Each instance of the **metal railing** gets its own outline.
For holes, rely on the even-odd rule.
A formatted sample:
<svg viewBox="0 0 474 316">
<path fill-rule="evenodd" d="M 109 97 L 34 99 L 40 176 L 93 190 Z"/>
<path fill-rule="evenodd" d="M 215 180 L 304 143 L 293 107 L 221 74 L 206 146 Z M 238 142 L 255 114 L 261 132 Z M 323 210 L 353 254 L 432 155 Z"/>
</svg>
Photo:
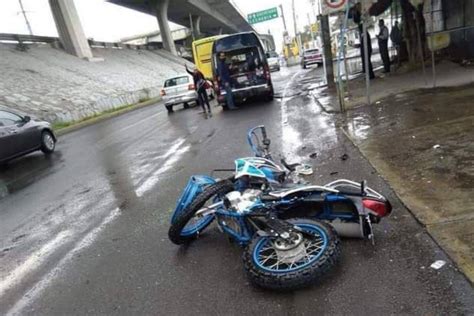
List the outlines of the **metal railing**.
<svg viewBox="0 0 474 316">
<path fill-rule="evenodd" d="M 21 46 L 26 46 L 30 44 L 53 44 L 60 45 L 60 39 L 57 37 L 42 36 L 32 35 L 16 34 L 4 33 L 0 33 L 0 42 L 9 43 L 16 43 Z M 159 43 L 149 43 L 141 45 L 127 44 L 122 43 L 118 42 L 112 42 L 96 41 L 92 39 L 89 39 L 88 42 L 91 48 L 100 48 L 123 49 L 148 50 L 155 50 L 163 48 Z"/>
<path fill-rule="evenodd" d="M 25 43 L 23 44 L 32 43 L 52 43 L 59 42 L 59 38 L 55 37 L 42 36 L 32 35 L 14 34 L 6 33 L 0 33 L 0 42 L 4 42 Z"/>
</svg>

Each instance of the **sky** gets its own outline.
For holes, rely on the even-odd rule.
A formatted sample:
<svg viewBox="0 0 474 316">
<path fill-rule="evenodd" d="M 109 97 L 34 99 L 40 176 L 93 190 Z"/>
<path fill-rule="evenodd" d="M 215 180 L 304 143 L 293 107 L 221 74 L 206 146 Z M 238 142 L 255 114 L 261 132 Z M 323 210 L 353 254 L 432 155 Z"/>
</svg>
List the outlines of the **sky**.
<svg viewBox="0 0 474 316">
<path fill-rule="evenodd" d="M 74 0 L 87 38 L 93 38 L 99 41 L 117 41 L 125 37 L 151 32 L 158 30 L 158 24 L 155 17 L 108 3 L 103 0 Z M 48 0 L 22 0 L 24 7 L 34 35 L 57 36 L 56 28 L 50 10 Z M 0 33 L 11 33 L 28 34 L 28 30 L 19 5 L 19 0 L 0 0 Z M 245 16 L 249 13 L 283 5 L 287 28 L 291 35 L 294 31 L 291 4 L 291 0 L 231 0 Z M 282 18 L 272 20 L 253 25 L 258 32 L 267 33 L 269 29 L 274 36 L 278 49 L 281 49 L 283 26 Z M 299 30 L 303 30 L 304 25 L 308 24 L 308 13 L 313 24 L 315 18 L 308 0 L 295 0 L 295 11 L 297 15 L 297 22 Z M 171 23 L 171 28 L 175 29 L 181 26 Z"/>
</svg>

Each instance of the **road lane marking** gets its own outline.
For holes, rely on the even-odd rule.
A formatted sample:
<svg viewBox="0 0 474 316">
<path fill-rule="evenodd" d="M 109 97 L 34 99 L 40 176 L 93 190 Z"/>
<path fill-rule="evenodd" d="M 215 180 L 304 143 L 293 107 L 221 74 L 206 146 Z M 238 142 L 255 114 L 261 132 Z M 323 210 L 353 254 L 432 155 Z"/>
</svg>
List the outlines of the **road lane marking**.
<svg viewBox="0 0 474 316">
<path fill-rule="evenodd" d="M 176 162 L 178 162 L 185 152 L 186 153 L 191 147 L 188 145 L 181 147 L 185 142 L 185 138 L 179 138 L 173 145 L 163 156 L 166 160 L 164 164 L 157 170 L 150 175 L 135 191 L 137 196 L 141 197 L 147 192 L 151 190 L 160 180 L 160 175 L 169 170 L 173 167 Z"/>
<path fill-rule="evenodd" d="M 5 315 L 21 315 L 23 309 L 35 301 L 40 295 L 64 269 L 67 264 L 72 260 L 77 253 L 88 247 L 96 240 L 99 235 L 105 228 L 109 224 L 121 214 L 120 208 L 116 208 L 109 213 L 109 214 L 100 224 L 84 236 L 81 240 L 77 242 L 74 248 L 67 253 L 49 273 L 32 286 L 23 296 Z"/>
<path fill-rule="evenodd" d="M 54 251 L 61 246 L 71 237 L 71 232 L 68 230 L 61 232 L 58 234 L 41 248 L 28 257 L 28 259 L 18 266 L 13 270 L 4 278 L 0 282 L 0 298 L 6 293 L 6 291 L 15 285 L 19 284 L 23 278 L 36 269 L 45 262 Z"/>
</svg>

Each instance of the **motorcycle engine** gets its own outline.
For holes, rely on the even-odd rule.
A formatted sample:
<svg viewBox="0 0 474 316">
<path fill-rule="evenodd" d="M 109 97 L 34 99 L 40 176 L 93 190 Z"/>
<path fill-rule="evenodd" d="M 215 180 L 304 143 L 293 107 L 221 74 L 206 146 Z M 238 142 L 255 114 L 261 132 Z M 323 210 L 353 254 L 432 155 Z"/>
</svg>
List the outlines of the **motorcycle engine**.
<svg viewBox="0 0 474 316">
<path fill-rule="evenodd" d="M 236 191 L 229 192 L 226 196 L 228 202 L 230 207 L 229 208 L 241 214 L 250 211 L 252 207 L 257 203 L 258 199 L 262 192 L 262 191 L 254 189 L 248 189 L 242 192 Z"/>
</svg>

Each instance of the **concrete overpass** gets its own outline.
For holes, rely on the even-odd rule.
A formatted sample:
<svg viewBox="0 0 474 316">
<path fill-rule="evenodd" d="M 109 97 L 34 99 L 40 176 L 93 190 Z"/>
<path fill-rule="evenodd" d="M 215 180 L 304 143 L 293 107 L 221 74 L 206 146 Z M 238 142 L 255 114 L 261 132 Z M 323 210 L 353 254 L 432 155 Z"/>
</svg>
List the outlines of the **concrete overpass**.
<svg viewBox="0 0 474 316">
<path fill-rule="evenodd" d="M 196 37 L 200 37 L 201 34 L 210 35 L 248 31 L 253 31 L 252 27 L 234 5 L 228 0 L 107 0 L 109 2 L 135 10 L 156 16 L 158 20 L 160 31 L 162 35 L 164 48 L 175 54 L 176 52 L 168 24 L 169 21 L 185 26 L 191 29 Z"/>
<path fill-rule="evenodd" d="M 247 31 L 253 31 L 253 29 L 234 5 L 228 0 L 108 0 L 108 2 L 153 15 L 157 17 L 164 48 L 177 56 L 176 49 L 168 20 L 184 26 L 190 28 L 197 38 L 202 34 L 209 35 Z M 62 45 L 67 52 L 81 58 L 93 60 L 92 53 L 86 38 L 73 0 L 49 0 L 52 13 Z"/>
</svg>

